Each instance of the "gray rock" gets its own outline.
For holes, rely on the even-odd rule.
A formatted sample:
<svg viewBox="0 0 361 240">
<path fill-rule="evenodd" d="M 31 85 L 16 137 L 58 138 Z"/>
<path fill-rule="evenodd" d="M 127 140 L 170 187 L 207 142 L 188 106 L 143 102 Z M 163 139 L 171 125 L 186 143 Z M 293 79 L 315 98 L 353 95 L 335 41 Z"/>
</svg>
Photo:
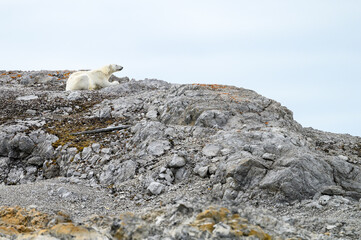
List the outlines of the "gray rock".
<svg viewBox="0 0 361 240">
<path fill-rule="evenodd" d="M 105 166 L 104 165 L 103 172 L 101 174 L 99 178 L 99 182 L 102 184 L 111 184 L 113 181 L 113 173 L 115 170 L 115 166 L 111 163 Z"/>
<path fill-rule="evenodd" d="M 58 139 L 56 136 L 43 133 L 41 133 L 39 137 L 34 139 L 30 136 L 33 141 L 36 145 L 34 149 L 33 150 L 33 154 L 34 156 L 38 156 L 43 159 L 49 159 L 54 158 L 54 149 L 52 145 L 52 143 L 58 140 Z"/>
<path fill-rule="evenodd" d="M 197 171 L 197 174 L 201 177 L 203 178 L 207 176 L 208 174 L 208 166 L 202 166 L 204 167 L 199 167 Z"/>
<path fill-rule="evenodd" d="M 111 149 L 109 148 L 102 148 L 101 151 L 101 153 L 105 155 L 109 155 L 111 153 Z"/>
<path fill-rule="evenodd" d="M 314 196 L 318 190 L 325 186 L 335 185 L 333 179 L 332 168 L 326 162 L 321 159 L 316 160 L 313 156 L 306 154 L 298 158 L 288 159 L 287 162 L 281 162 L 282 166 L 287 166 L 286 168 L 274 170 L 275 171 L 268 171 L 267 174 L 260 183 L 260 187 L 275 190 L 279 190 L 285 194 L 289 199 L 302 199 Z"/>
<path fill-rule="evenodd" d="M 320 193 L 326 195 L 343 195 L 345 194 L 345 190 L 343 190 L 340 186 L 336 186 L 334 185 L 332 186 L 326 186 L 321 189 Z"/>
<path fill-rule="evenodd" d="M 341 196 L 333 196 L 328 203 L 329 206 L 334 207 L 336 208 L 341 206 L 342 205 L 347 205 L 351 203 L 352 202 L 348 199 Z"/>
<path fill-rule="evenodd" d="M 9 147 L 9 144 L 11 137 L 5 133 L 4 132 L 0 132 L 0 156 L 6 156 L 7 158 L 8 154 L 9 150 L 8 151 Z"/>
<path fill-rule="evenodd" d="M 262 181 L 267 172 L 266 168 L 263 164 L 256 160 L 252 159 L 242 159 L 238 164 L 238 165 L 234 170 L 228 170 L 231 176 L 232 175 L 237 184 L 237 188 L 243 190 L 254 187 Z"/>
<path fill-rule="evenodd" d="M 338 155 L 339 158 L 344 161 L 348 161 L 350 159 L 346 156 L 342 155 Z"/>
<path fill-rule="evenodd" d="M 80 197 L 75 193 L 68 189 L 64 187 L 61 187 L 57 189 L 56 192 L 59 197 L 64 199 L 68 201 L 74 202 L 78 201 Z"/>
<path fill-rule="evenodd" d="M 213 226 L 214 228 L 213 232 L 212 233 L 215 237 L 220 238 L 226 238 L 233 237 L 230 234 L 231 227 L 225 223 L 219 222 Z"/>
<path fill-rule="evenodd" d="M 104 170 L 101 174 L 99 178 L 99 182 L 102 184 L 106 185 L 115 184 L 119 184 L 131 178 L 135 175 L 136 169 L 137 166 L 135 162 L 131 160 L 129 160 L 122 163 L 118 166 L 117 167 L 113 164 L 111 163 L 105 166 L 104 165 Z"/>
<path fill-rule="evenodd" d="M 175 176 L 174 177 L 176 182 L 178 182 L 182 181 L 188 177 L 189 173 L 186 168 L 182 167 L 182 168 L 177 169 L 175 173 Z"/>
<path fill-rule="evenodd" d="M 327 205 L 331 198 L 331 197 L 327 195 L 324 195 L 320 197 L 318 201 L 320 205 L 324 206 Z"/>
<path fill-rule="evenodd" d="M 118 184 L 119 184 L 134 177 L 135 173 L 136 173 L 137 165 L 134 161 L 130 160 L 123 162 L 115 173 L 115 183 Z"/>
<path fill-rule="evenodd" d="M 34 79 L 29 76 L 23 76 L 20 80 L 20 84 L 26 85 L 30 85 L 35 83 L 35 79 Z"/>
<path fill-rule="evenodd" d="M 89 163 L 92 165 L 96 165 L 97 161 L 101 158 L 99 155 L 94 155 L 89 159 Z"/>
<path fill-rule="evenodd" d="M 27 136 L 23 135 L 22 135 L 19 140 L 19 150 L 26 153 L 31 153 L 35 146 L 34 142 Z"/>
<path fill-rule="evenodd" d="M 165 191 L 165 186 L 162 184 L 157 182 L 153 182 L 151 183 L 150 184 L 147 189 L 149 193 L 153 194 L 154 195 L 158 195 Z"/>
<path fill-rule="evenodd" d="M 92 179 L 94 176 L 94 172 L 92 171 L 90 171 L 87 176 L 87 179 Z"/>
<path fill-rule="evenodd" d="M 90 147 L 84 147 L 84 148 L 81 154 L 81 157 L 84 161 L 84 159 L 88 159 L 91 155 L 92 151 L 92 148 Z"/>
<path fill-rule="evenodd" d="M 174 180 L 173 174 L 171 174 L 165 173 L 167 174 L 162 173 L 160 175 L 159 173 L 159 178 L 161 179 L 165 179 L 168 183 L 172 183 Z"/>
<path fill-rule="evenodd" d="M 70 91 L 72 92 L 68 95 L 67 99 L 71 101 L 74 101 L 82 98 L 80 91 Z"/>
<path fill-rule="evenodd" d="M 53 178 L 59 176 L 60 170 L 60 169 L 59 165 L 55 162 L 51 160 L 48 160 L 44 162 L 43 167 L 43 173 L 44 177 L 48 179 Z"/>
<path fill-rule="evenodd" d="M 29 164 L 38 166 L 42 166 L 45 160 L 45 159 L 42 158 L 38 156 L 34 156 L 30 158 L 27 161 Z"/>
<path fill-rule="evenodd" d="M 101 145 L 98 143 L 93 143 L 91 147 L 92 147 L 92 149 L 95 153 L 99 153 L 100 151 Z"/>
<path fill-rule="evenodd" d="M 213 175 L 214 174 L 215 174 L 217 170 L 217 166 L 214 164 L 213 164 L 209 166 L 208 170 L 209 174 Z"/>
<path fill-rule="evenodd" d="M 6 157 L 0 157 L 0 180 L 1 182 L 7 177 L 9 170 L 10 159 Z"/>
<path fill-rule="evenodd" d="M 22 158 L 28 156 L 32 151 L 35 145 L 33 141 L 27 136 L 21 133 L 19 133 L 9 142 L 8 147 L 8 156 L 12 158 Z"/>
<path fill-rule="evenodd" d="M 10 185 L 19 183 L 25 176 L 24 174 L 24 170 L 22 169 L 15 168 L 11 169 L 8 175 L 7 181 L 7 185 L 8 184 Z"/>
<path fill-rule="evenodd" d="M 36 115 L 37 111 L 36 113 L 36 110 L 28 109 L 28 111 L 27 109 L 25 113 L 31 115 Z"/>
<path fill-rule="evenodd" d="M 220 183 L 215 183 L 217 184 L 213 185 L 212 191 L 212 195 L 216 198 L 222 199 L 223 197 L 224 191 L 222 187 L 222 184 Z"/>
<path fill-rule="evenodd" d="M 160 173 L 159 176 L 160 179 L 165 179 L 168 183 L 172 183 L 174 180 L 173 172 L 169 169 L 168 169 L 164 172 L 166 173 Z"/>
<path fill-rule="evenodd" d="M 106 118 L 110 118 L 111 117 L 111 113 L 112 109 L 109 107 L 104 107 L 100 109 L 99 117 L 102 119 Z"/>
<path fill-rule="evenodd" d="M 276 155 L 271 153 L 264 153 L 262 156 L 263 159 L 268 160 L 274 161 L 276 159 Z"/>
<path fill-rule="evenodd" d="M 182 167 L 186 165 L 186 160 L 184 159 L 185 158 L 177 155 L 174 155 L 172 159 L 168 164 L 169 167 L 172 168 L 178 168 Z"/>
<path fill-rule="evenodd" d="M 35 100 L 39 98 L 38 96 L 34 95 L 27 95 L 29 96 L 25 96 L 17 97 L 16 100 L 20 101 L 24 101 Z"/>
<path fill-rule="evenodd" d="M 171 148 L 168 140 L 157 140 L 150 143 L 147 148 L 148 153 L 154 156 L 160 156 L 164 154 L 165 152 Z"/>
<path fill-rule="evenodd" d="M 25 177 L 26 183 L 27 181 L 34 182 L 36 180 L 37 168 L 38 167 L 30 166 L 28 167 L 26 167 L 25 172 L 26 172 Z"/>
<path fill-rule="evenodd" d="M 43 83 L 48 83 L 57 79 L 51 76 L 41 76 L 43 77 L 39 77 L 35 80 L 37 80 L 37 83 L 41 83 L 45 84 Z"/>
<path fill-rule="evenodd" d="M 151 110 L 150 110 L 146 113 L 146 117 L 149 118 L 149 119 L 154 121 L 157 120 L 158 114 L 157 110 L 153 109 Z"/>
<path fill-rule="evenodd" d="M 230 201 L 236 199 L 238 195 L 238 191 L 231 189 L 225 189 L 224 192 L 223 196 L 223 200 L 227 200 Z"/>
<path fill-rule="evenodd" d="M 207 145 L 202 149 L 202 153 L 208 157 L 214 157 L 218 155 L 221 150 L 221 147 L 218 145 L 213 144 L 209 144 Z"/>
<path fill-rule="evenodd" d="M 63 187 L 61 187 L 57 189 L 57 194 L 61 197 L 63 197 L 65 194 L 70 193 L 72 192 L 67 189 Z"/>
<path fill-rule="evenodd" d="M 18 132 L 22 132 L 29 129 L 25 126 L 21 124 L 17 124 L 15 125 L 3 126 L 2 129 L 3 132 L 12 135 L 10 134 L 14 134 Z"/>
<path fill-rule="evenodd" d="M 197 126 L 208 127 L 212 127 L 219 128 L 225 126 L 227 123 L 229 118 L 228 113 L 223 112 L 219 110 L 209 110 L 205 111 L 200 115 L 195 124 Z"/>
<path fill-rule="evenodd" d="M 336 183 L 346 190 L 361 193 L 361 168 L 350 163 L 349 163 L 337 158 L 333 158 L 330 162 L 333 168 L 333 175 Z"/>
</svg>

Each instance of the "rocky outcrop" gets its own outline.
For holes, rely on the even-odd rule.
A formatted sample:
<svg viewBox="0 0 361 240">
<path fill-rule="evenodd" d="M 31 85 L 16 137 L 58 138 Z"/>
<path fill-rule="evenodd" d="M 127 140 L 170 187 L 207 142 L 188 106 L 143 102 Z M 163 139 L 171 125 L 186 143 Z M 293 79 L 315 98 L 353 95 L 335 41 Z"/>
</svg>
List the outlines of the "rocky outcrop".
<svg viewBox="0 0 361 240">
<path fill-rule="evenodd" d="M 50 214 L 40 212 L 33 208 L 7 207 L 0 208 L 0 239 L 44 239 L 48 240 L 63 239 L 92 239 L 97 240 L 118 239 L 127 240 L 134 239 L 139 240 L 148 238 L 153 239 L 257 239 L 265 240 L 272 239 L 281 239 L 281 236 L 275 232 L 282 232 L 283 236 L 304 238 L 325 239 L 322 235 L 311 233 L 298 228 L 299 233 L 294 233 L 296 229 L 293 228 L 288 224 L 279 220 L 267 217 L 261 213 L 246 209 L 243 211 L 232 213 L 229 209 L 220 207 L 212 207 L 206 208 L 199 213 L 193 212 L 197 209 L 190 208 L 180 203 L 178 206 L 172 209 L 162 209 L 145 213 L 141 216 L 126 212 L 115 217 L 97 216 L 93 216 L 87 219 L 84 223 L 80 224 L 75 223 L 65 214 L 61 212 Z M 266 227 L 271 229 L 266 231 L 256 224 L 261 221 L 267 222 Z M 257 213 L 257 218 L 248 216 L 248 215 Z"/>
<path fill-rule="evenodd" d="M 192 205 L 202 202 L 206 206 L 223 204 L 229 208 L 247 203 L 268 208 L 268 204 L 298 204 L 307 210 L 309 206 L 324 208 L 331 199 L 343 199 L 356 208 L 361 197 L 361 138 L 352 136 L 328 133 L 303 127 L 294 120 L 292 112 L 274 100 L 268 99 L 250 90 L 230 86 L 197 84 L 189 85 L 172 84 L 154 79 L 139 80 L 115 79 L 122 84 L 97 91 L 85 91 L 67 92 L 63 91 L 69 71 L 43 71 L 39 72 L 0 72 L 2 85 L 0 91 L 4 100 L 0 104 L 0 182 L 6 185 L 20 185 L 40 182 L 58 178 L 65 183 L 104 189 L 120 204 L 116 210 L 122 214 L 128 209 L 136 211 L 147 206 L 163 206 L 173 209 L 180 200 L 187 202 L 196 197 Z M 204 239 L 225 237 L 250 236 L 253 232 L 256 237 L 266 239 L 270 236 L 282 236 L 281 231 L 265 232 L 254 224 L 248 225 L 230 210 L 211 210 L 198 207 L 202 217 L 193 212 L 171 233 L 167 233 L 170 239 L 185 237 L 184 232 L 193 233 L 185 238 Z M 166 236 L 165 230 L 158 232 L 148 227 L 142 230 L 133 226 L 123 230 L 118 223 L 112 222 L 107 226 L 111 226 L 110 236 L 134 236 L 140 232 L 140 236 L 152 235 Z M 70 201 L 79 202 L 84 201 L 64 188 L 59 195 Z M 133 220 L 139 224 L 152 225 L 143 221 Z M 127 216 L 127 224 L 133 222 L 132 217 Z M 106 128 L 110 131 L 88 131 Z M 134 228 L 135 233 L 126 233 Z"/>
</svg>

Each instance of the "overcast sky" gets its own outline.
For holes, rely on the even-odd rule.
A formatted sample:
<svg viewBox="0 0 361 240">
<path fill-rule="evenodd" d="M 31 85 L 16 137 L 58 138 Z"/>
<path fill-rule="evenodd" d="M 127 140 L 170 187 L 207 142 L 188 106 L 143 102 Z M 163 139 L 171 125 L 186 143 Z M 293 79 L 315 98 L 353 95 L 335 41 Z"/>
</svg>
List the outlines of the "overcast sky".
<svg viewBox="0 0 361 240">
<path fill-rule="evenodd" d="M 96 68 L 109 63 L 116 63 L 124 66 L 123 71 L 115 75 L 138 79 L 155 78 L 174 83 L 214 83 L 230 85 L 251 89 L 269 98 L 276 100 L 294 112 L 294 118 L 305 127 L 309 126 L 322 130 L 361 136 L 361 0 L 188 0 L 175 1 L 167 0 L 0 0 L 0 70 L 36 70 L 87 69 Z"/>
</svg>

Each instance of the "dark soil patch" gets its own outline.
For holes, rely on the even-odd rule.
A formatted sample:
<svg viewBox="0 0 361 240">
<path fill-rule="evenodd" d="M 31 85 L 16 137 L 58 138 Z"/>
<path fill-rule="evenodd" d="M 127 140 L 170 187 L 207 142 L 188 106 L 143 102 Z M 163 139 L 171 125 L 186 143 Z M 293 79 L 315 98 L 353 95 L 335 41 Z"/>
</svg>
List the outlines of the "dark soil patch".
<svg viewBox="0 0 361 240">
<path fill-rule="evenodd" d="M 84 147 L 90 146 L 92 143 L 100 142 L 108 145 L 112 139 L 112 135 L 117 134 L 117 131 L 113 132 L 108 132 L 88 134 L 82 134 L 74 135 L 74 133 L 92 130 L 101 128 L 105 128 L 115 123 L 119 123 L 120 120 L 122 120 L 122 124 L 126 122 L 125 119 L 121 119 L 109 118 L 105 119 L 97 118 L 77 118 L 73 116 L 57 120 L 48 122 L 45 126 L 46 130 L 51 134 L 55 135 L 60 139 L 52 144 L 55 149 L 56 147 L 66 145 L 70 147 L 76 147 L 80 151 L 82 151 Z M 129 132 L 125 128 L 122 132 Z"/>
</svg>

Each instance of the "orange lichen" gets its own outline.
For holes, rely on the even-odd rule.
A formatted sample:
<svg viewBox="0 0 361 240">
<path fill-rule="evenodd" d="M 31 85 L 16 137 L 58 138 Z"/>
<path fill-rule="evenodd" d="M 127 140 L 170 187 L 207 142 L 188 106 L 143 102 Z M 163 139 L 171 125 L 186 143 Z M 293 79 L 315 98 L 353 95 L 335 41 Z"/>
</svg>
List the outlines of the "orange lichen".
<svg viewBox="0 0 361 240">
<path fill-rule="evenodd" d="M 203 87 L 208 89 L 211 90 L 217 90 L 217 93 L 220 94 L 224 95 L 228 95 L 231 101 L 233 102 L 240 103 L 243 101 L 248 101 L 243 99 L 242 98 L 241 100 L 239 96 L 235 96 L 233 95 L 229 92 L 219 92 L 222 90 L 229 90 L 233 88 L 233 87 L 225 85 L 213 84 L 199 84 L 195 83 L 191 85 Z"/>
<path fill-rule="evenodd" d="M 214 230 L 216 224 L 221 222 L 227 225 L 231 228 L 230 233 L 236 237 L 245 236 L 255 236 L 262 240 L 270 240 L 271 236 L 266 233 L 258 226 L 253 225 L 249 224 L 247 219 L 241 218 L 239 214 L 232 214 L 228 209 L 224 208 L 214 209 L 216 208 L 210 208 L 205 210 L 197 215 L 195 221 L 191 222 L 191 226 L 196 227 L 203 231 L 209 231 L 211 234 Z"/>
<path fill-rule="evenodd" d="M 74 237 L 77 239 L 98 239 L 99 236 L 93 229 L 82 226 L 78 226 L 72 223 L 68 215 L 61 212 L 59 212 L 55 215 L 50 215 L 40 212 L 35 209 L 27 209 L 18 206 L 14 207 L 0 207 L 0 234 L 7 236 L 12 236 L 11 240 L 16 236 L 22 239 L 37 239 L 37 237 L 46 235 L 55 236 L 61 239 L 69 239 Z M 48 224 L 52 222 L 54 224 Z"/>
<path fill-rule="evenodd" d="M 215 84 L 194 84 L 192 85 L 204 87 L 214 90 L 220 89 L 224 89 L 230 86 Z"/>
<path fill-rule="evenodd" d="M 89 230 L 87 228 L 79 226 L 77 226 L 72 223 L 60 223 L 62 224 L 58 224 L 51 228 L 50 231 L 51 232 L 56 235 L 68 235 L 77 236 L 87 234 L 89 234 Z"/>
<path fill-rule="evenodd" d="M 36 229 L 41 229 L 45 228 L 50 220 L 49 215 L 44 213 L 39 212 L 34 209 L 27 210 L 17 206 L 18 207 L 0 207 L 0 233 L 9 234 L 29 233 L 38 230 Z"/>
</svg>

